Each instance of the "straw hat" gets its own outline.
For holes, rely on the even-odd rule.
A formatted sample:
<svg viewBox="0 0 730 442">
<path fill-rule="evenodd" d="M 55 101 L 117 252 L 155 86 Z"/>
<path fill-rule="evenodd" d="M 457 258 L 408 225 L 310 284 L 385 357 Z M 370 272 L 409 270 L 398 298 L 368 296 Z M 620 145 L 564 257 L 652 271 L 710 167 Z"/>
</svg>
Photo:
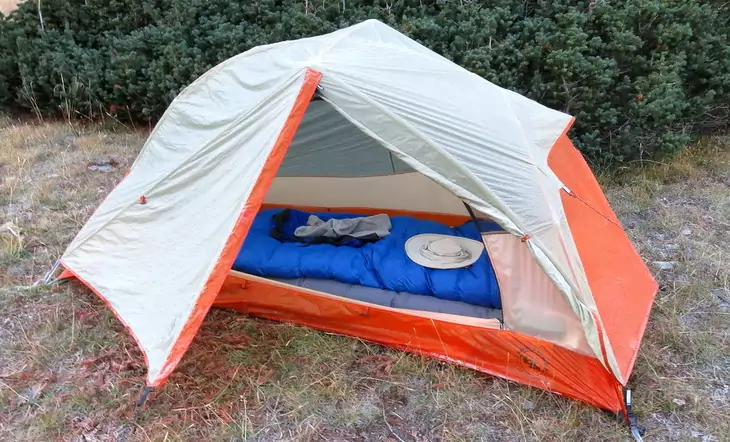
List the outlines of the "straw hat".
<svg viewBox="0 0 730 442">
<path fill-rule="evenodd" d="M 451 269 L 467 267 L 477 261 L 484 249 L 484 245 L 478 241 L 461 237 L 436 234 L 421 234 L 412 237 L 407 240 L 405 245 L 406 253 L 410 259 L 421 266 L 437 269 Z"/>
</svg>

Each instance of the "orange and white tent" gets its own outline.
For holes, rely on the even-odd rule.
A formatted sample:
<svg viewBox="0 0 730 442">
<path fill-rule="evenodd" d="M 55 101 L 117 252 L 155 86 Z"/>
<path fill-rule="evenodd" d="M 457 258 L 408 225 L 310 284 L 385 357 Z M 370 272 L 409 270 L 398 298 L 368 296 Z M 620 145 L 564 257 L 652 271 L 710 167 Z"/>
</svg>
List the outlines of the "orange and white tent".
<svg viewBox="0 0 730 442">
<path fill-rule="evenodd" d="M 146 357 L 148 386 L 160 386 L 179 363 L 211 305 L 230 307 L 247 313 L 353 336 L 427 355 L 577 399 L 611 411 L 626 410 L 623 389 L 629 378 L 658 285 L 629 241 L 584 159 L 566 135 L 573 118 L 482 79 L 377 21 L 371 20 L 326 35 L 258 47 L 221 63 L 191 84 L 174 100 L 149 137 L 127 176 L 107 197 L 62 255 L 62 265 L 103 299 L 138 342 Z M 469 220 L 469 206 L 477 217 L 496 221 L 505 231 L 482 236 L 501 289 L 503 320 L 383 307 L 230 270 L 257 211 L 264 205 L 411 215 L 450 223 Z"/>
</svg>

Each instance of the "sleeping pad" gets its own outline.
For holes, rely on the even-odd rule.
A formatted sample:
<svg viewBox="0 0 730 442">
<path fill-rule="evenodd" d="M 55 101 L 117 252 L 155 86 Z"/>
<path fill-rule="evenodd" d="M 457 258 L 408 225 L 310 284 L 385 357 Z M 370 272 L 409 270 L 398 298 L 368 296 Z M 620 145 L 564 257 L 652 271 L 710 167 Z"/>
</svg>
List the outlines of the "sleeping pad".
<svg viewBox="0 0 730 442">
<path fill-rule="evenodd" d="M 405 216 L 395 216 L 390 218 L 392 226 L 390 235 L 376 241 L 363 244 L 359 247 L 327 244 L 303 244 L 299 242 L 283 242 L 270 236 L 274 215 L 285 209 L 265 209 L 257 214 L 244 243 L 233 265 L 233 269 L 258 276 L 277 278 L 308 278 L 329 279 L 347 283 L 393 291 L 432 296 L 442 299 L 458 301 L 491 308 L 501 308 L 499 290 L 494 272 L 486 252 L 482 253 L 477 261 L 469 267 L 456 269 L 431 269 L 418 265 L 405 254 L 405 243 L 410 237 L 420 234 L 429 233 L 459 236 L 481 241 L 480 232 L 501 230 L 495 223 L 479 220 L 479 228 L 471 221 L 453 228 L 437 222 Z M 310 213 L 292 209 L 284 227 L 284 231 L 291 231 L 306 223 Z M 328 212 L 316 212 L 316 216 L 323 220 L 360 217 L 365 215 Z"/>
</svg>

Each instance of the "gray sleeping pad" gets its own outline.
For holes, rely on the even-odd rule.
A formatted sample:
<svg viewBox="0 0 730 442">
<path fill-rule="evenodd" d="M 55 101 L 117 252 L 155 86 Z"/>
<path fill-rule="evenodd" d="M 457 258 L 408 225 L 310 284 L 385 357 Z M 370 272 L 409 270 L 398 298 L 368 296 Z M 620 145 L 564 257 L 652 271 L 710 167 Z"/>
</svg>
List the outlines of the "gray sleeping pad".
<svg viewBox="0 0 730 442">
<path fill-rule="evenodd" d="M 291 279 L 285 278 L 269 278 L 288 284 L 369 303 L 397 308 L 459 315 L 463 316 L 488 319 L 498 319 L 502 322 L 502 310 L 494 309 L 462 302 L 442 299 L 431 296 L 413 294 L 406 292 L 398 292 L 363 286 L 350 284 L 328 279 L 304 278 Z"/>
</svg>

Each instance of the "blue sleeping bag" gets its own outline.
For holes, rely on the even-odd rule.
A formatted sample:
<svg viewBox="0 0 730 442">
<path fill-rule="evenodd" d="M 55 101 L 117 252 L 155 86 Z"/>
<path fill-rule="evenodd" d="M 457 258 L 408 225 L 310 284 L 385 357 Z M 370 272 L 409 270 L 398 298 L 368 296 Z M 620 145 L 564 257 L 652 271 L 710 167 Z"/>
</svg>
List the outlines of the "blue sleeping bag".
<svg viewBox="0 0 730 442">
<path fill-rule="evenodd" d="M 258 276 L 280 278 L 310 278 L 329 279 L 392 291 L 434 296 L 438 298 L 463 302 L 491 308 L 501 308 L 499 291 L 495 275 L 487 254 L 483 252 L 479 259 L 469 267 L 449 270 L 431 269 L 416 264 L 405 253 L 405 242 L 411 237 L 419 234 L 430 233 L 459 236 L 481 241 L 480 231 L 502 230 L 493 222 L 479 221 L 479 230 L 472 221 L 453 228 L 436 222 L 405 216 L 391 217 L 392 228 L 389 236 L 372 243 L 366 243 L 360 247 L 338 246 L 327 244 L 304 244 L 296 242 L 282 242 L 270 236 L 273 215 L 283 209 L 267 209 L 259 212 L 233 265 L 233 269 Z M 292 209 L 284 229 L 292 231 L 298 226 L 305 225 L 310 213 Z M 323 220 L 358 217 L 364 215 L 323 212 L 314 214 Z"/>
</svg>

